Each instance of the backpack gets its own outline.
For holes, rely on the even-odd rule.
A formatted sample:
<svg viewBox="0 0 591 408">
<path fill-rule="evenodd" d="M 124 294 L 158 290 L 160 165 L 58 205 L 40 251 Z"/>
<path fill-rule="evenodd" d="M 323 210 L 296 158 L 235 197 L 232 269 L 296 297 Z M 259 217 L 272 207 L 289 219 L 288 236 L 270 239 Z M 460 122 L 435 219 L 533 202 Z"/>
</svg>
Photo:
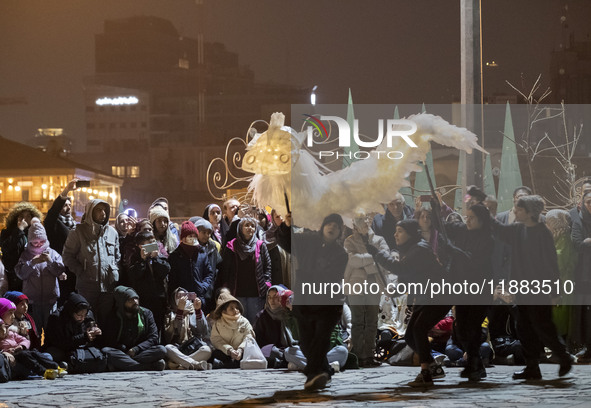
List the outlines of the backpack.
<svg viewBox="0 0 591 408">
<path fill-rule="evenodd" d="M 69 371 L 73 373 L 97 373 L 107 371 L 107 356 L 101 352 L 97 347 L 87 346 L 76 349 L 72 352 L 69 359 Z"/>
</svg>

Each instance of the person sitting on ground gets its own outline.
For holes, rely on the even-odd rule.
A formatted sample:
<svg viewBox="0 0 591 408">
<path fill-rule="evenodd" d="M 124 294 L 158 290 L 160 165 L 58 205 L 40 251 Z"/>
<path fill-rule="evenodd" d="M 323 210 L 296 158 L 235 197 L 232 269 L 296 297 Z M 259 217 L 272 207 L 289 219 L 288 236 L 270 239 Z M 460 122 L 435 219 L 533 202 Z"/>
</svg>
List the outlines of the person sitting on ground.
<svg viewBox="0 0 591 408">
<path fill-rule="evenodd" d="M 209 330 L 205 314 L 201 311 L 202 301 L 195 293 L 191 293 L 179 286 L 172 294 L 170 305 L 171 311 L 166 317 L 164 329 L 164 341 L 169 361 L 167 366 L 171 369 L 207 370 L 213 367 L 207 363 L 212 354 L 211 348 L 204 342 Z M 184 349 L 190 345 L 190 350 L 188 354 Z"/>
<path fill-rule="evenodd" d="M 211 333 L 211 342 L 215 348 L 212 357 L 219 360 L 224 364 L 224 368 L 239 368 L 248 337 L 255 338 L 255 334 L 251 325 L 248 320 L 243 315 L 244 309 L 240 301 L 227 292 L 221 292 L 217 301 L 217 306 L 215 310 L 212 314 L 214 321 Z"/>
<path fill-rule="evenodd" d="M 24 337 L 8 329 L 9 326 L 13 324 L 15 307 L 14 303 L 4 298 L 0 298 L 0 351 L 12 355 L 14 359 L 12 366 L 11 380 L 21 380 L 26 379 L 31 375 L 43 376 L 48 369 L 53 369 L 57 370 L 60 367 L 46 355 L 36 350 L 30 350 L 30 342 Z"/>
<path fill-rule="evenodd" d="M 266 302 L 263 310 L 258 313 L 254 327 L 257 342 L 268 362 L 269 368 L 286 368 L 288 364 L 284 357 L 284 350 L 289 347 L 296 345 L 297 342 L 294 340 L 289 326 L 293 326 L 295 322 L 291 314 L 290 310 L 281 305 L 281 295 L 292 292 L 281 285 L 275 285 L 270 287 L 267 293 Z"/>
<path fill-rule="evenodd" d="M 50 316 L 45 337 L 44 347 L 45 351 L 52 355 L 54 361 L 67 361 L 69 355 L 78 348 L 85 346 L 97 346 L 97 337 L 102 335 L 102 331 L 97 325 L 87 300 L 82 296 L 74 292 L 68 296 L 63 306 Z"/>
<path fill-rule="evenodd" d="M 117 286 L 114 291 L 115 307 L 111 315 L 111 319 L 105 323 L 101 323 L 104 327 L 104 334 L 102 338 L 106 346 L 101 351 L 108 356 L 108 367 L 110 371 L 162 371 L 165 367 L 166 348 L 159 344 L 158 331 L 152 312 L 139 304 L 139 297 L 133 289 L 125 286 Z"/>
<path fill-rule="evenodd" d="M 29 340 L 33 349 L 40 349 L 41 345 L 41 341 L 33 318 L 28 313 L 29 301 L 28 297 L 24 293 L 16 291 L 10 291 L 5 293 L 3 297 L 13 302 L 16 306 L 15 315 L 13 324 L 9 328 L 9 329 L 16 332 Z"/>
</svg>

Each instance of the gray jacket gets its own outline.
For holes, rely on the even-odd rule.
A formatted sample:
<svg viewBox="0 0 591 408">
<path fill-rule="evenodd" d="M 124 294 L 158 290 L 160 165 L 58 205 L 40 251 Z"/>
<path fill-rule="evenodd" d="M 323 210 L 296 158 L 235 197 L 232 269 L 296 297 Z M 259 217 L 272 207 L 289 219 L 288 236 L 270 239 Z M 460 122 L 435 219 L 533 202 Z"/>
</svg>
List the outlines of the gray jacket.
<svg viewBox="0 0 591 408">
<path fill-rule="evenodd" d="M 62 256 L 64 263 L 76 276 L 76 289 L 84 293 L 95 292 L 112 292 L 119 278 L 118 264 L 120 257 L 118 233 L 114 228 L 108 225 L 110 206 L 104 201 L 97 198 L 87 203 L 82 222 L 75 230 L 70 232 L 65 243 Z M 93 221 L 92 214 L 95 206 L 102 202 L 108 206 L 107 219 L 102 225 Z"/>
</svg>

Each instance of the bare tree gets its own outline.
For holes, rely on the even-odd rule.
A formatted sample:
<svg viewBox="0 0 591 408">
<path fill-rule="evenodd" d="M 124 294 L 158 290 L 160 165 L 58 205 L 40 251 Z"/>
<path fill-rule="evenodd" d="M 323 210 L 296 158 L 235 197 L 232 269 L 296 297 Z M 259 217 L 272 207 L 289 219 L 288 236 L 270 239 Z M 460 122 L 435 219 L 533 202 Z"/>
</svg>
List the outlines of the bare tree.
<svg viewBox="0 0 591 408">
<path fill-rule="evenodd" d="M 566 108 L 563 101 L 560 108 L 541 105 L 541 102 L 552 93 L 549 87 L 539 97 L 535 96 L 541 85 L 541 73 L 527 95 L 508 81 L 505 82 L 521 95 L 527 103 L 527 126 L 523 133 L 520 141 L 515 140 L 516 145 L 525 153 L 533 193 L 537 193 L 534 165 L 534 159 L 545 152 L 549 152 L 559 164 L 559 170 L 552 170 L 557 180 L 553 187 L 559 202 L 554 202 L 544 197 L 548 203 L 555 207 L 569 208 L 576 204 L 576 166 L 573 161 L 576 148 L 582 134 L 583 124 L 575 125 L 573 131 L 569 133 L 567 122 Z M 557 119 L 561 121 L 561 136 L 554 139 L 562 139 L 557 142 L 545 132 L 543 137 L 536 141 L 533 130 L 535 125 L 543 121 L 553 120 Z"/>
</svg>

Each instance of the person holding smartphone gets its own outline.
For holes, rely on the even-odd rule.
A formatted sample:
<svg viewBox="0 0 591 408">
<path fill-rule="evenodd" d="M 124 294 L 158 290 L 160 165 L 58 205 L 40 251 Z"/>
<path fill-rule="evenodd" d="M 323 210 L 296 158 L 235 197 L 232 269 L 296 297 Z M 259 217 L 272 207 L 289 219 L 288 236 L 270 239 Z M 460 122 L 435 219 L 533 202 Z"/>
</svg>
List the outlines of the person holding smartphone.
<svg viewBox="0 0 591 408">
<path fill-rule="evenodd" d="M 162 331 L 165 316 L 167 308 L 165 282 L 170 271 L 170 265 L 166 259 L 159 254 L 158 247 L 156 239 L 152 233 L 144 233 L 140 232 L 135 237 L 135 241 L 137 250 L 132 260 L 131 266 L 122 275 L 121 283 L 129 286 L 135 290 L 142 300 L 142 305 L 152 311 L 159 333 Z"/>
</svg>

